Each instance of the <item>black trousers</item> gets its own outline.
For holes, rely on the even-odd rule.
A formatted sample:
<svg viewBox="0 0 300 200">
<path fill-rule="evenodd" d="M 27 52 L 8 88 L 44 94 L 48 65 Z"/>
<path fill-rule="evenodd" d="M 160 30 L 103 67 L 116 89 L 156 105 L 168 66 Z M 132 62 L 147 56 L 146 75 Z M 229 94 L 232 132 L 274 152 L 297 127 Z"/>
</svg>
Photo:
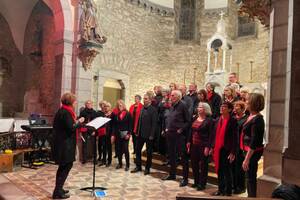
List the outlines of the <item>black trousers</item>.
<svg viewBox="0 0 300 200">
<path fill-rule="evenodd" d="M 90 137 L 88 134 L 89 133 L 83 133 L 81 134 L 84 140 L 84 142 L 82 139 L 82 162 L 86 162 L 87 161 L 88 149 L 88 141 Z"/>
<path fill-rule="evenodd" d="M 62 190 L 65 182 L 71 169 L 73 165 L 73 162 L 69 162 L 71 163 L 61 164 L 59 165 L 56 175 L 56 182 L 54 192 L 56 194 L 62 194 Z"/>
<path fill-rule="evenodd" d="M 99 136 L 98 139 L 98 158 L 99 162 L 101 159 L 103 163 L 107 163 L 105 162 L 111 163 L 112 159 L 112 147 L 111 143 L 110 136 L 105 135 L 103 136 Z"/>
<path fill-rule="evenodd" d="M 127 167 L 129 167 L 130 164 L 129 159 L 129 147 L 128 149 L 129 140 L 123 139 L 118 137 L 116 140 L 117 150 L 118 161 L 121 166 L 122 164 L 122 158 L 123 154 L 125 154 L 126 166 Z"/>
<path fill-rule="evenodd" d="M 137 137 L 135 133 L 132 134 L 132 135 L 133 149 L 136 154 L 137 142 Z"/>
<path fill-rule="evenodd" d="M 181 134 L 179 134 L 175 132 L 168 132 L 167 135 L 168 152 L 170 165 L 171 166 L 170 168 L 169 175 L 172 176 L 176 176 L 176 162 L 178 157 L 180 157 L 181 158 L 180 163 L 183 167 L 183 177 L 184 179 L 188 179 L 189 168 L 188 157 L 186 146 L 185 136 Z"/>
<path fill-rule="evenodd" d="M 244 155 L 242 150 L 239 150 L 236 155 L 236 158 L 232 164 L 232 168 L 233 182 L 233 189 L 236 190 L 245 190 L 246 187 L 245 172 L 242 168 L 242 164 L 244 160 Z"/>
<path fill-rule="evenodd" d="M 219 165 L 218 174 L 218 188 L 221 193 L 228 194 L 232 194 L 232 178 L 231 165 L 229 161 L 228 157 L 230 153 L 226 149 L 222 148 L 220 151 Z"/>
<path fill-rule="evenodd" d="M 206 156 L 204 155 L 204 151 L 205 147 L 199 144 L 192 144 L 191 149 L 191 161 L 194 179 L 194 183 L 197 185 L 206 186 L 207 182 L 208 172 L 208 156 Z"/>
<path fill-rule="evenodd" d="M 246 172 L 247 188 L 248 197 L 256 197 L 257 193 L 257 178 L 258 162 L 260 159 L 263 153 L 262 151 L 260 152 L 254 152 L 254 153 L 250 159 L 249 164 L 249 170 Z"/>
<path fill-rule="evenodd" d="M 141 168 L 142 161 L 141 159 L 142 149 L 145 143 L 146 143 L 146 147 L 147 157 L 146 166 L 145 168 L 149 170 L 151 168 L 152 162 L 153 144 L 153 140 L 146 139 L 139 136 L 138 135 L 137 139 L 136 160 L 136 166 L 139 168 Z"/>
</svg>

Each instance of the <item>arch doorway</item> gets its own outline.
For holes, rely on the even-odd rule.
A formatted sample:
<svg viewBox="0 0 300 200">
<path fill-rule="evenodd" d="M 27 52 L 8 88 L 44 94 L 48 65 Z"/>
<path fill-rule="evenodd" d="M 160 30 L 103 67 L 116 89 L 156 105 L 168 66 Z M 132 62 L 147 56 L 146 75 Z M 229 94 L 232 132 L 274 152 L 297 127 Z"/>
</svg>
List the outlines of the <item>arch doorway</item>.
<svg viewBox="0 0 300 200">
<path fill-rule="evenodd" d="M 118 99 L 123 99 L 124 101 L 124 89 L 125 89 L 123 85 L 121 80 L 111 79 L 107 79 L 104 84 L 103 89 L 103 100 L 107 101 L 111 103 L 112 107 L 115 107 Z"/>
</svg>

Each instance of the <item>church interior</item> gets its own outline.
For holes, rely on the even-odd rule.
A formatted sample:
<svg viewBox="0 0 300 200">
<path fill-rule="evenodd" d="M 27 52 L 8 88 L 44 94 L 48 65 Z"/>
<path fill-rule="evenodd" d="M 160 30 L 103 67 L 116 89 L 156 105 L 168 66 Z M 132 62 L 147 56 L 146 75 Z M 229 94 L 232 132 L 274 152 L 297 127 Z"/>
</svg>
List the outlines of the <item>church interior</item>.
<svg viewBox="0 0 300 200">
<path fill-rule="evenodd" d="M 222 95 L 224 88 L 228 87 L 228 77 L 233 74 L 238 78 L 239 88 L 246 88 L 251 93 L 259 93 L 265 98 L 264 108 L 261 112 L 265 120 L 263 157 L 258 161 L 257 178 L 257 199 L 265 200 L 272 199 L 272 193 L 277 186 L 283 184 L 291 184 L 300 186 L 300 125 L 300 89 L 300 40 L 297 35 L 300 30 L 300 4 L 295 0 L 46 0 L 0 0 L 0 173 L 0 200 L 53 199 L 52 193 L 55 187 L 57 165 L 53 162 L 51 152 L 52 144 L 52 131 L 55 114 L 61 105 L 61 96 L 69 92 L 75 94 L 77 102 L 74 113 L 79 116 L 85 105 L 90 101 L 94 110 L 99 110 L 99 102 L 109 102 L 112 108 L 118 107 L 120 98 L 128 110 L 138 95 L 143 98 L 145 93 L 158 86 L 164 91 L 172 82 L 181 85 L 196 85 L 198 89 L 206 89 L 207 84 L 213 84 L 216 93 Z M 98 199 L 179 199 L 253 199 L 245 193 L 234 194 L 230 197 L 216 197 L 212 195 L 218 188 L 218 175 L 213 162 L 208 163 L 208 177 L 206 189 L 199 191 L 191 187 L 193 180 L 192 167 L 188 172 L 189 183 L 187 187 L 178 186 L 180 179 L 173 181 L 162 181 L 161 177 L 166 175 L 171 167 L 164 165 L 165 157 L 158 152 L 153 152 L 151 173 L 147 175 L 116 169 L 117 163 L 116 148 L 112 150 L 113 158 L 109 166 L 93 165 L 93 142 L 82 139 L 88 146 L 87 153 L 87 163 L 82 162 L 83 156 L 81 150 L 83 143 L 79 142 L 76 151 L 76 160 L 63 187 L 69 189 L 70 199 L 97 199 L 93 193 L 81 190 L 81 188 L 94 185 L 106 188 L 104 197 Z M 131 154 L 135 148 L 130 138 L 129 146 L 130 162 L 130 170 L 134 169 L 137 154 Z M 144 147 L 142 154 L 142 167 L 147 165 L 147 153 Z M 176 171 L 179 178 L 184 172 L 183 167 L 178 164 Z M 38 128 L 32 125 L 40 122 Z M 81 137 L 76 133 L 76 140 Z"/>
</svg>

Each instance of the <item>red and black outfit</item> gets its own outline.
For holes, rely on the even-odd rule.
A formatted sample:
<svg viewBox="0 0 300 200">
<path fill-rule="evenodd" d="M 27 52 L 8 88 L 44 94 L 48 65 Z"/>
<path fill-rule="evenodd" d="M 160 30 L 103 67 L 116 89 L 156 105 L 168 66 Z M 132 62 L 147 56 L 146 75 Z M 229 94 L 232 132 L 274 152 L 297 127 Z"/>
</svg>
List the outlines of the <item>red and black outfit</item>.
<svg viewBox="0 0 300 200">
<path fill-rule="evenodd" d="M 136 137 L 138 121 L 140 114 L 142 107 L 143 109 L 143 104 L 141 103 L 137 103 L 139 104 L 135 104 L 131 105 L 129 111 L 131 115 L 133 123 L 132 127 L 133 127 L 132 139 L 134 151 L 135 154 L 136 150 Z"/>
<path fill-rule="evenodd" d="M 221 195 L 226 195 L 230 196 L 232 193 L 232 182 L 231 165 L 228 156 L 231 154 L 235 155 L 237 148 L 237 138 L 238 134 L 237 125 L 237 121 L 234 117 L 230 116 L 226 117 L 226 118 L 222 116 L 216 121 L 214 135 L 214 144 L 213 142 L 214 149 L 214 153 L 213 157 L 214 159 L 216 172 L 218 175 L 218 193 Z"/>
<path fill-rule="evenodd" d="M 106 164 L 107 147 L 106 142 L 106 127 L 107 125 L 105 124 L 97 130 L 98 142 L 98 161 L 102 162 L 99 164 L 101 165 Z M 100 111 L 99 110 L 96 114 L 97 117 L 105 117 L 105 116 L 104 112 Z"/>
<path fill-rule="evenodd" d="M 56 175 L 56 181 L 55 188 L 53 194 L 53 198 L 63 198 L 65 195 L 63 188 L 65 182 L 72 167 L 75 160 L 76 144 L 76 130 L 80 127 L 80 123 L 76 123 L 76 115 L 71 106 L 63 105 L 62 106 L 55 115 L 53 125 L 53 145 L 51 149 L 52 153 L 55 163 L 59 165 Z"/>
<path fill-rule="evenodd" d="M 122 158 L 123 154 L 125 154 L 126 164 L 126 168 L 124 169 L 128 170 L 130 162 L 129 161 L 129 148 L 128 150 L 129 139 L 125 139 L 125 135 L 131 136 L 130 135 L 132 132 L 132 118 L 129 112 L 125 110 L 122 111 L 118 111 L 120 112 L 116 115 L 114 115 L 113 134 L 116 138 L 117 153 L 118 159 L 119 164 L 118 164 L 117 168 L 121 168 L 122 166 Z"/>
<path fill-rule="evenodd" d="M 263 138 L 265 130 L 265 123 L 262 114 L 258 114 L 253 116 L 250 115 L 248 119 L 245 123 L 242 130 L 242 134 L 240 140 L 240 146 L 241 150 L 243 150 L 245 155 L 250 149 L 254 151 L 254 152 L 249 162 L 249 170 L 246 172 L 247 188 L 248 197 L 256 197 L 257 185 L 257 176 L 258 162 L 260 159 L 263 153 L 264 147 L 263 142 Z"/>
<path fill-rule="evenodd" d="M 211 139 L 213 127 L 213 121 L 212 119 L 207 117 L 202 121 L 198 121 L 197 118 L 193 121 L 192 125 L 191 146 L 191 162 L 193 171 L 194 181 L 194 185 L 200 189 L 204 189 L 207 183 L 208 169 L 208 156 L 204 156 L 204 150 L 206 147 L 210 149 L 211 147 Z"/>
<path fill-rule="evenodd" d="M 85 126 L 84 126 L 80 128 L 80 131 L 83 138 L 82 141 L 82 161 L 83 165 L 87 160 L 88 148 L 88 141 L 96 139 L 97 138 L 93 137 L 91 139 L 91 135 L 94 130 L 91 129 Z M 79 118 L 82 117 L 84 117 L 85 118 L 84 125 L 88 123 L 97 117 L 97 113 L 94 109 L 84 108 L 80 113 Z"/>
</svg>

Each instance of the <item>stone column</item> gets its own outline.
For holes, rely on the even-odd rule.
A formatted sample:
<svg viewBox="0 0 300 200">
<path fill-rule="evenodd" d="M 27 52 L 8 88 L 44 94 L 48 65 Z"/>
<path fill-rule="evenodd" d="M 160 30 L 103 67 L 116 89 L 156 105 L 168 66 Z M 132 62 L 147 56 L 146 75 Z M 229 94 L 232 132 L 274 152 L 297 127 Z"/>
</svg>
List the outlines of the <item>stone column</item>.
<svg viewBox="0 0 300 200">
<path fill-rule="evenodd" d="M 222 71 L 225 72 L 226 70 L 226 55 L 227 49 L 225 46 L 223 49 L 222 47 L 223 53 L 222 58 L 223 56 L 222 63 Z"/>
<path fill-rule="evenodd" d="M 283 156 L 282 177 L 282 181 L 285 183 L 295 184 L 300 185 L 300 172 L 299 174 L 300 165 L 300 100 L 300 39 L 298 35 L 300 28 L 300 6 L 298 1 L 294 0 L 289 0 L 289 22 L 288 37 L 287 68 L 286 72 L 287 77 L 286 90 L 287 88 L 286 97 L 287 100 L 285 120 L 286 122 L 285 130 L 284 147 L 285 147 Z"/>
<path fill-rule="evenodd" d="M 267 145 L 264 154 L 264 175 L 258 179 L 258 197 L 270 197 L 272 192 L 277 185 L 281 183 L 284 170 L 283 167 L 283 153 L 285 146 L 284 140 L 285 136 L 289 134 L 287 130 L 287 117 L 289 112 L 288 108 L 290 99 L 289 90 L 289 78 L 289 71 L 287 67 L 290 59 L 288 56 L 288 34 L 289 22 L 288 17 L 289 5 L 289 1 L 283 0 L 272 0 L 272 6 L 273 8 L 270 19 L 270 58 L 269 83 L 268 99 L 270 100 L 268 105 L 266 122 L 267 128 Z"/>
<path fill-rule="evenodd" d="M 211 51 L 209 50 L 207 50 L 208 54 L 208 58 L 207 69 L 207 73 L 210 73 L 211 71 L 211 61 L 210 63 L 211 59 Z"/>
</svg>

